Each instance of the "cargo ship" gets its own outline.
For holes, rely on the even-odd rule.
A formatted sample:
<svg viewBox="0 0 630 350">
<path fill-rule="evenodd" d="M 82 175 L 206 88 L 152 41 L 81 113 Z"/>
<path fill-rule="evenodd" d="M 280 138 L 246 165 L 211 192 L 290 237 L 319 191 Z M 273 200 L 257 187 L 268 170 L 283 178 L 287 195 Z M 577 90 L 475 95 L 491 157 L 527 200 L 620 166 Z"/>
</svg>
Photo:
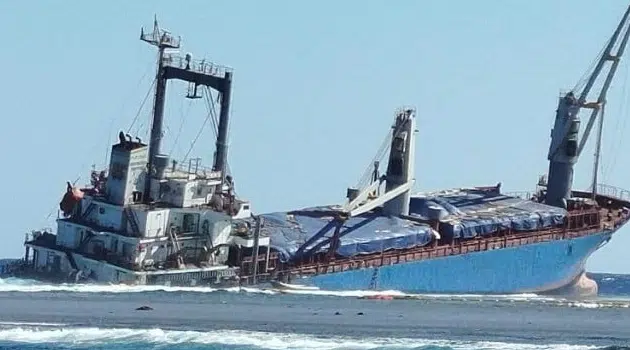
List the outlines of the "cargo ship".
<svg viewBox="0 0 630 350">
<path fill-rule="evenodd" d="M 152 32 L 141 31 L 140 39 L 157 48 L 158 54 L 150 142 L 120 132 L 117 142 L 111 146 L 108 169 L 91 171 L 91 184 L 81 187 L 68 182 L 62 198 L 56 232 L 34 231 L 26 235 L 24 259 L 2 273 L 9 275 L 65 283 L 107 283 L 226 286 L 264 285 L 301 290 L 319 288 L 329 290 L 394 290 L 419 293 L 564 293 L 586 295 L 597 294 L 597 285 L 583 275 L 588 257 L 605 244 L 629 219 L 630 197 L 626 191 L 597 183 L 598 154 L 591 189 L 573 190 L 573 170 L 594 125 L 597 121 L 597 154 L 599 150 L 606 94 L 628 41 L 628 9 L 604 49 L 593 71 L 582 88 L 560 96 L 550 140 L 548 175 L 540 176 L 535 190 L 528 194 L 503 193 L 500 184 L 413 194 L 416 121 L 416 109 L 404 107 L 393 113 L 393 122 L 385 141 L 357 187 L 347 189 L 344 204 L 319 206 L 284 212 L 253 214 L 250 202 L 235 195 L 233 175 L 228 168 L 228 131 L 233 73 L 232 68 L 179 55 L 180 38 L 160 28 L 156 19 Z M 211 167 L 203 168 L 198 158 L 176 162 L 161 151 L 166 85 L 177 81 L 188 84 L 187 98 L 204 99 L 209 107 L 218 95 L 219 113 L 208 113 L 216 125 L 216 148 Z M 597 79 L 608 71 L 595 101 L 587 100 Z M 579 137 L 581 109 L 591 111 L 583 136 Z"/>
</svg>

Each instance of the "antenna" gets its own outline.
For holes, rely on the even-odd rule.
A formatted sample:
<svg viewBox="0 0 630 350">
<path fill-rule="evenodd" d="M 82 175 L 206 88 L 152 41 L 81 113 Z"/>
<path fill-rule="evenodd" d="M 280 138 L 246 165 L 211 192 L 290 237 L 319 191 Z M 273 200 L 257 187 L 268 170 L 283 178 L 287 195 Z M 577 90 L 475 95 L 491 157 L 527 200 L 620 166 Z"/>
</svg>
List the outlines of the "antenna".
<svg viewBox="0 0 630 350">
<path fill-rule="evenodd" d="M 181 36 L 175 37 L 168 31 L 163 29 L 160 29 L 158 23 L 156 14 L 154 17 L 154 22 L 153 31 L 150 33 L 145 33 L 143 28 L 141 28 L 140 40 L 144 41 L 152 45 L 157 47 L 161 50 L 167 48 L 175 49 L 179 49 L 181 40 Z"/>
</svg>

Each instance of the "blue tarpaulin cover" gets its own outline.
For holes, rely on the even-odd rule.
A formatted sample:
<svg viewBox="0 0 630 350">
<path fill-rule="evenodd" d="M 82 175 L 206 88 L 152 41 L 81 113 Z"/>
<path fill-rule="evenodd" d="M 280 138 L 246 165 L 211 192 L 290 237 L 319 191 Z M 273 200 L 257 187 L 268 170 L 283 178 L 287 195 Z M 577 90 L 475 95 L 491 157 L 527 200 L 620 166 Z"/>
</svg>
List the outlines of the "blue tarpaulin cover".
<svg viewBox="0 0 630 350">
<path fill-rule="evenodd" d="M 456 238 L 472 238 L 478 236 L 486 236 L 500 229 L 510 229 L 514 231 L 528 231 L 546 228 L 562 224 L 566 215 L 566 210 L 525 199 L 472 188 L 474 189 L 456 189 L 412 196 L 410 203 L 410 215 L 426 220 L 430 218 L 430 210 L 440 212 L 440 231 Z M 427 245 L 432 240 L 433 232 L 430 226 L 396 217 L 390 217 L 373 213 L 367 213 L 360 216 L 349 218 L 342 227 L 340 244 L 336 254 L 347 257 L 363 254 L 368 254 L 395 249 L 405 249 Z M 294 256 L 300 247 L 329 224 L 334 219 L 331 207 L 315 207 L 292 212 L 276 212 L 261 215 L 264 220 L 263 233 L 269 235 L 271 247 L 279 253 L 281 262 L 286 262 Z M 328 240 L 333 236 L 334 227 L 329 227 L 320 237 L 312 242 L 307 248 L 312 248 L 323 242 L 314 252 L 326 252 L 329 248 Z"/>
<path fill-rule="evenodd" d="M 511 229 L 515 231 L 526 231 L 542 229 L 562 224 L 566 214 L 566 210 L 525 199 L 504 195 L 497 192 L 491 192 L 474 189 L 457 189 L 413 196 L 410 203 L 410 215 L 428 219 L 429 213 L 429 207 L 438 208 L 441 212 L 441 232 L 450 233 L 456 238 L 469 238 L 487 235 L 500 229 Z"/>
<path fill-rule="evenodd" d="M 341 237 L 337 253 L 342 256 L 347 257 L 363 254 L 368 254 L 395 249 L 406 249 L 426 245 L 431 242 L 433 231 L 429 226 L 400 218 L 374 214 L 363 214 L 365 215 L 350 218 L 345 222 L 340 231 Z M 292 258 L 301 246 L 333 220 L 330 209 L 322 207 L 301 210 L 295 214 L 280 212 L 262 214 L 264 224 L 262 229 L 263 233 L 270 235 L 270 247 L 278 251 L 280 260 L 284 262 Z M 328 240 L 333 236 L 335 228 L 331 227 L 324 235 L 309 245 L 309 248 Z M 326 252 L 329 247 L 328 241 L 314 252 Z"/>
</svg>

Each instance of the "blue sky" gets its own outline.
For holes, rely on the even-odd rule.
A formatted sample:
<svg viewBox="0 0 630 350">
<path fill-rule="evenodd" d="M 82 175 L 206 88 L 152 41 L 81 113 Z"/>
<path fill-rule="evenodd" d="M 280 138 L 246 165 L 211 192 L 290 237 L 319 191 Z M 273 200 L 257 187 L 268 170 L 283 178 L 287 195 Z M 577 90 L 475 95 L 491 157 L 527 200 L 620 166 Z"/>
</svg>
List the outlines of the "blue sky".
<svg viewBox="0 0 630 350">
<path fill-rule="evenodd" d="M 0 92 L 4 127 L 0 128 L 3 168 L 0 177 L 4 245 L 0 245 L 0 256 L 21 256 L 24 232 L 53 224 L 66 181 L 87 182 L 91 165 L 103 166 L 107 149 L 119 131 L 128 128 L 150 86 L 155 68 L 155 50 L 138 39 L 141 25 L 150 28 L 156 13 L 162 26 L 183 37 L 183 51 L 235 68 L 229 160 L 239 195 L 251 200 L 257 213 L 344 201 L 346 187 L 354 185 L 370 162 L 388 130 L 396 107 L 413 104 L 418 110 L 418 132 L 416 167 L 417 191 L 501 183 L 506 191 L 533 190 L 539 174 L 546 172 L 549 135 L 559 94 L 571 88 L 582 76 L 609 37 L 628 3 L 618 0 L 594 3 L 586 0 L 524 1 L 326 1 L 220 1 L 149 1 L 0 1 L 0 32 L 4 33 Z M 628 147 L 624 131 L 627 109 L 628 60 L 621 64 L 608 98 L 601 181 L 630 189 L 629 159 L 620 152 Z M 205 108 L 201 102 L 185 100 L 186 84 L 169 85 L 164 149 L 181 159 L 204 121 Z M 630 244 L 630 228 L 625 228 L 588 261 L 589 271 L 630 272 L 626 249 Z M 576 173 L 576 187 L 587 188 L 591 174 L 593 141 L 583 155 Z M 206 127 L 192 152 L 210 163 L 214 148 L 212 131 Z M 146 105 L 132 132 L 146 140 L 150 109 Z M 183 131 L 174 145 L 180 125 Z"/>
</svg>

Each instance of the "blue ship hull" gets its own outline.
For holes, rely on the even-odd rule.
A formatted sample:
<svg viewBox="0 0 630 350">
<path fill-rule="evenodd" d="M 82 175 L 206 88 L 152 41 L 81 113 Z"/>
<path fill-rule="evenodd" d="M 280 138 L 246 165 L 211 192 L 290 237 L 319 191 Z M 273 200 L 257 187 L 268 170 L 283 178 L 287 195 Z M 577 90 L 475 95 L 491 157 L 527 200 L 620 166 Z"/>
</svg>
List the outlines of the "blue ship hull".
<svg viewBox="0 0 630 350">
<path fill-rule="evenodd" d="M 583 272 L 588 257 L 610 240 L 613 232 L 607 231 L 583 237 L 532 244 L 508 248 L 463 254 L 385 266 L 376 269 L 376 290 L 394 290 L 418 293 L 464 293 L 487 294 L 530 293 L 544 292 L 567 286 Z M 326 290 L 367 290 L 373 282 L 375 268 L 364 269 L 318 275 L 309 277 L 302 281 Z"/>
</svg>

